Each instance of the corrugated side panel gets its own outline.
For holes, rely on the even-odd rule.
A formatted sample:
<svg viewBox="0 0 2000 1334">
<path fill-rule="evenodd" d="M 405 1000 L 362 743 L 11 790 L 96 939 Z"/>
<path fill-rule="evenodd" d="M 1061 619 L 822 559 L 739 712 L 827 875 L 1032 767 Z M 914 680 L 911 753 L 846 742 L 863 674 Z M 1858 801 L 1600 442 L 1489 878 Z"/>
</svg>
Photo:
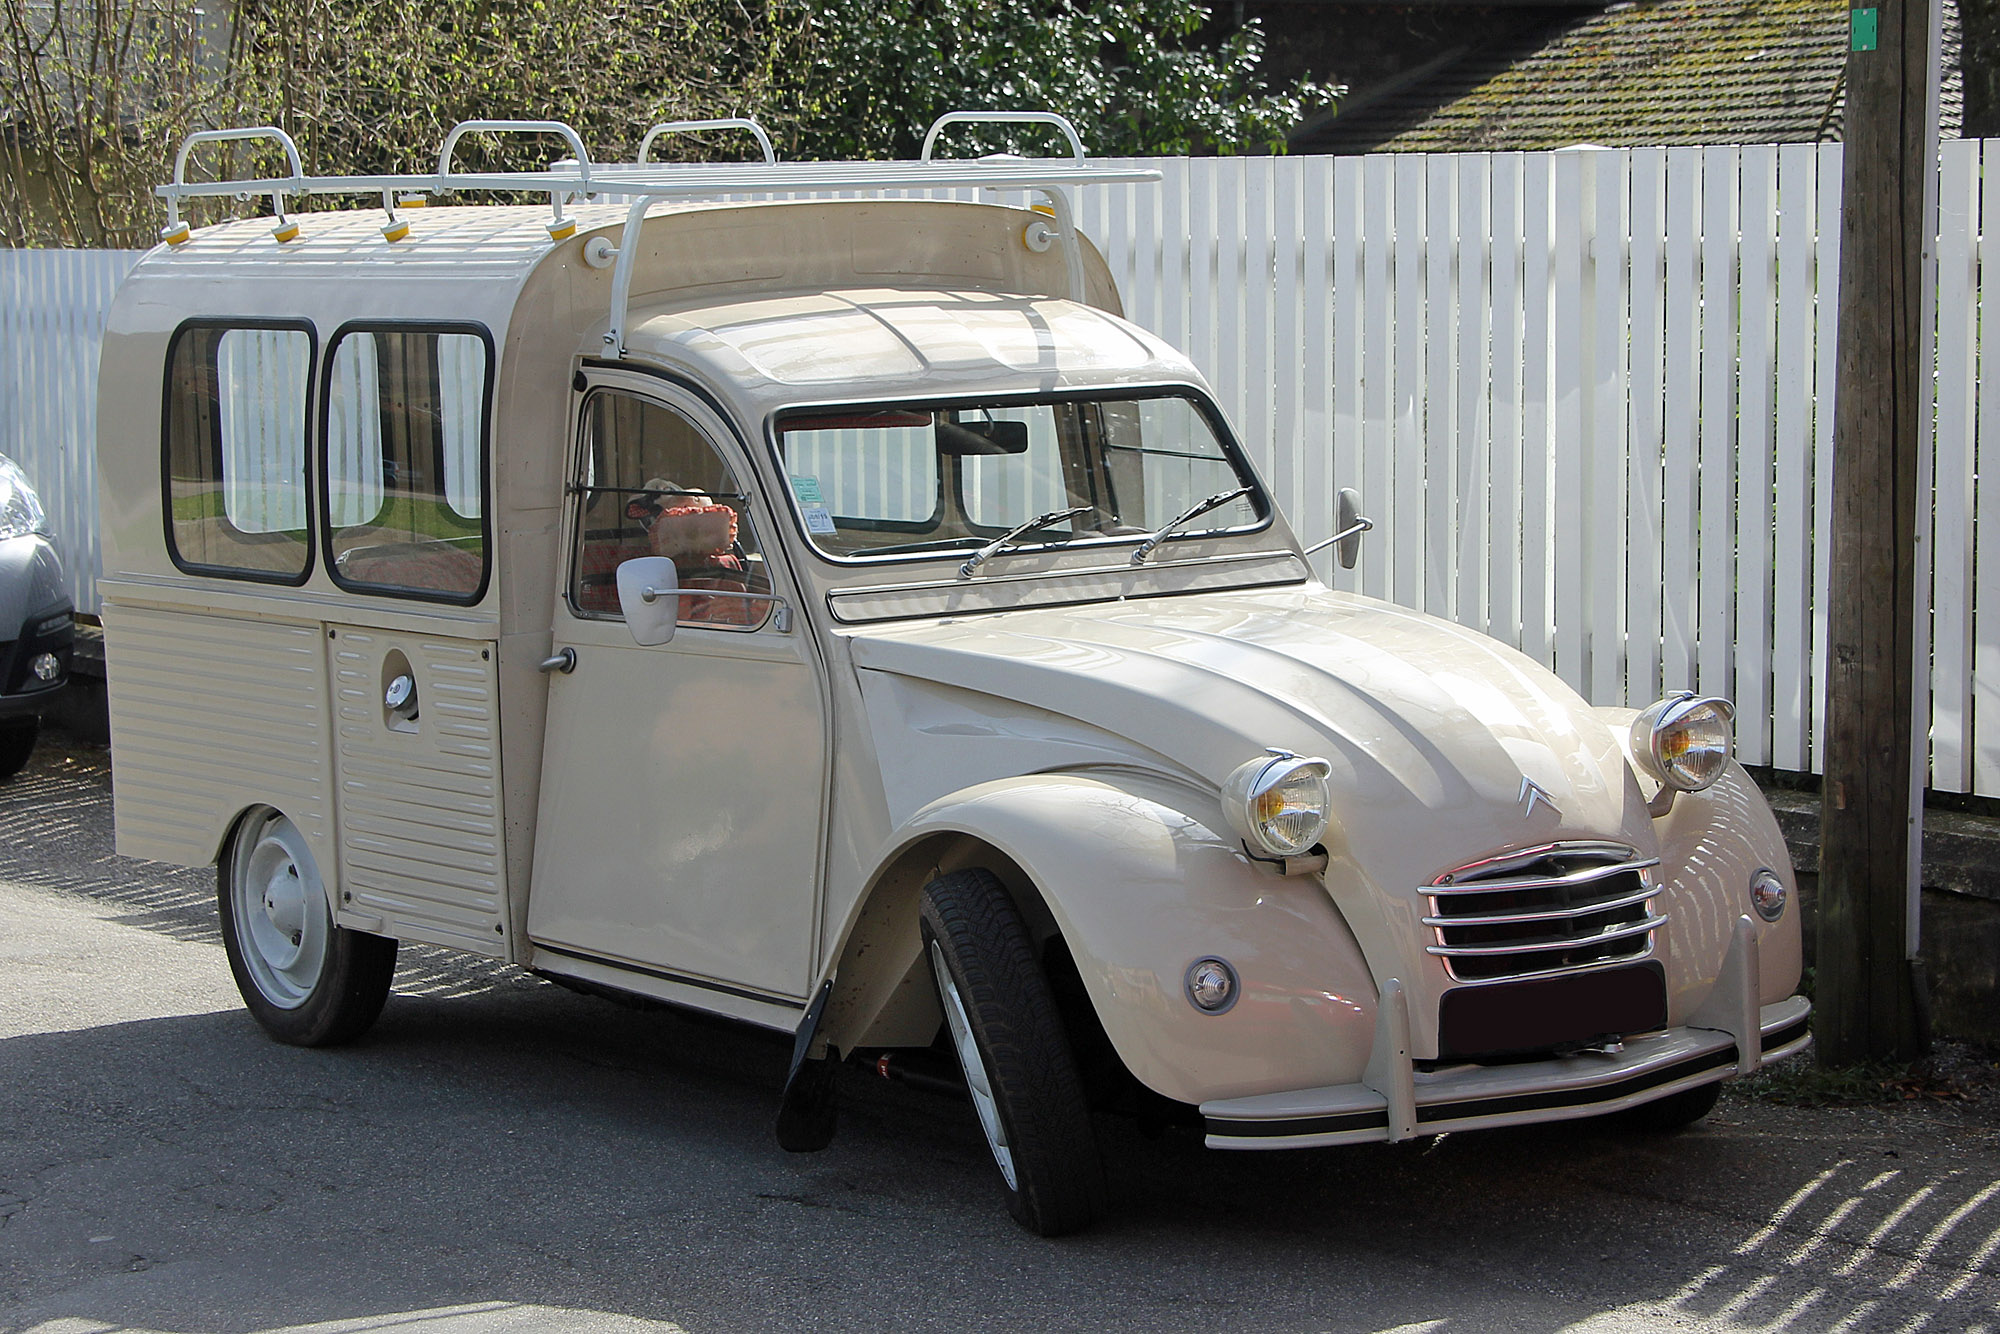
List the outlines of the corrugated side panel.
<svg viewBox="0 0 2000 1334">
<path fill-rule="evenodd" d="M 333 875 L 324 666 L 318 626 L 141 610 L 108 603 L 105 610 L 118 853 L 194 866 L 212 862 L 226 825 L 246 806 L 263 803 L 281 810 L 306 834 L 322 861 L 322 873 Z"/>
<path fill-rule="evenodd" d="M 381 933 L 438 943 L 496 956 L 505 955 L 505 871 L 496 670 L 487 644 L 342 627 L 327 642 L 333 696 L 343 881 L 343 909 L 363 917 L 381 917 Z M 413 731 L 394 730 L 383 706 L 384 663 L 390 653 L 402 653 L 417 680 L 419 715 Z"/>
</svg>

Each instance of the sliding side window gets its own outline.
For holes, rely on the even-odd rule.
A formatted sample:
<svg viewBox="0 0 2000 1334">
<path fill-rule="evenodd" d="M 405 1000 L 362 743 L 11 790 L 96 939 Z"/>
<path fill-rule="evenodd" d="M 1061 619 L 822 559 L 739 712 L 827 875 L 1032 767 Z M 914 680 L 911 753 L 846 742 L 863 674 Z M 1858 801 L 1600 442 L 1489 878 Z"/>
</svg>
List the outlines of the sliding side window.
<svg viewBox="0 0 2000 1334">
<path fill-rule="evenodd" d="M 169 349 L 165 409 L 164 507 L 170 555 L 183 571 L 297 585 L 307 578 L 312 552 L 307 491 L 306 418 L 315 341 L 309 325 L 199 322 L 182 326 Z"/>
<path fill-rule="evenodd" d="M 492 352 L 484 330 L 465 326 L 348 326 L 336 334 L 327 364 L 325 399 L 325 521 L 330 571 L 342 588 L 429 600 L 472 603 L 483 594 L 488 576 L 486 470 Z"/>
</svg>

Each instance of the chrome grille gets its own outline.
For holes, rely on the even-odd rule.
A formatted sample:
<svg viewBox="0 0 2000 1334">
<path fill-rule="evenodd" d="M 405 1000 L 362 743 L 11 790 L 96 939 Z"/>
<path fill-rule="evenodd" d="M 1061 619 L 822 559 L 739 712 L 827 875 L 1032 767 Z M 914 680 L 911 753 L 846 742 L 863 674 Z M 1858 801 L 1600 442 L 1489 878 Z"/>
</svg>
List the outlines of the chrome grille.
<svg viewBox="0 0 2000 1334">
<path fill-rule="evenodd" d="M 1652 953 L 1652 932 L 1666 920 L 1652 912 L 1652 898 L 1658 893 L 1657 858 L 1640 858 L 1628 846 L 1600 843 L 1564 843 L 1529 849 L 1461 867 L 1424 888 L 1432 912 L 1421 920 L 1437 937 L 1426 951 L 1442 958 L 1452 979 L 1469 982 L 1527 978 L 1633 961 Z"/>
</svg>

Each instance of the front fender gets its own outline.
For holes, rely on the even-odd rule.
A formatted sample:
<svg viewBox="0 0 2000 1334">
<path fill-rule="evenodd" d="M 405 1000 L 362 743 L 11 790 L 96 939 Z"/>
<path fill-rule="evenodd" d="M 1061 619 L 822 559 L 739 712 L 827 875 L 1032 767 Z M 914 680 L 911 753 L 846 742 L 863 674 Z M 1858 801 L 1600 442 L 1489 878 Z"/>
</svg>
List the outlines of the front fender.
<svg viewBox="0 0 2000 1334">
<path fill-rule="evenodd" d="M 899 878 L 891 869 L 908 849 L 953 848 L 970 865 L 982 844 L 1019 869 L 1064 940 L 1106 1034 L 1132 1075 L 1159 1094 L 1186 1103 L 1359 1080 L 1374 1036 L 1376 989 L 1358 943 L 1315 876 L 1285 876 L 1247 858 L 1213 797 L 1167 779 L 1121 771 L 1017 777 L 979 784 L 923 806 L 898 832 L 877 889 Z M 1198 1012 L 1185 995 L 1184 978 L 1191 964 L 1211 954 L 1229 961 L 1241 980 L 1239 1000 L 1221 1015 Z M 856 920 L 895 953 L 914 952 L 914 926 L 892 923 L 894 894 L 872 894 Z M 897 956 L 886 970 L 908 981 L 915 974 Z"/>
</svg>

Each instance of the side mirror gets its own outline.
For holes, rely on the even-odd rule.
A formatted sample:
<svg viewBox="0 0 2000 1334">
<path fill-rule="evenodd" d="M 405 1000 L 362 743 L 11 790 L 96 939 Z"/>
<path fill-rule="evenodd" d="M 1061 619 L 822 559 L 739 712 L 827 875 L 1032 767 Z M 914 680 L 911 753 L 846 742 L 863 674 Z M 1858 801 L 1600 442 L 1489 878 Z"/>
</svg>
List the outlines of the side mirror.
<svg viewBox="0 0 2000 1334">
<path fill-rule="evenodd" d="M 650 556 L 625 561 L 616 568 L 616 581 L 620 608 L 635 641 L 642 646 L 663 644 L 672 640 L 678 622 L 679 596 L 677 572 L 672 560 L 666 557 Z"/>
<path fill-rule="evenodd" d="M 1342 568 L 1353 569 L 1358 559 L 1362 535 L 1370 525 L 1364 526 L 1361 519 L 1361 497 L 1354 488 L 1342 488 L 1338 494 L 1335 533 L 1345 534 L 1336 541 L 1336 556 Z"/>
</svg>

